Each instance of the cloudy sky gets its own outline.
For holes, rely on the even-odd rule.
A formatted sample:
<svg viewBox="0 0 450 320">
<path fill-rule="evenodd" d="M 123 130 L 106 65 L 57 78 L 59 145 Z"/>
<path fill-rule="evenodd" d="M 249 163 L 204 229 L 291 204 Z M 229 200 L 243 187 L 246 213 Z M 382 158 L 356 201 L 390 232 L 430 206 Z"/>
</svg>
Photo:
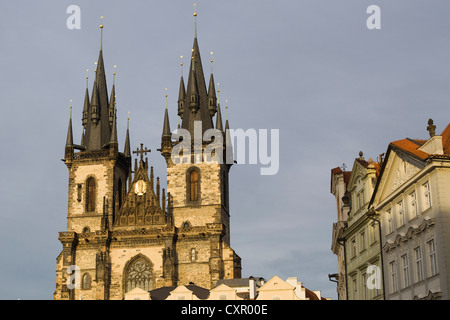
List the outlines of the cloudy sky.
<svg viewBox="0 0 450 320">
<path fill-rule="evenodd" d="M 197 5 L 198 39 L 205 71 L 209 70 L 210 51 L 214 52 L 214 77 L 219 84 L 222 107 L 228 99 L 230 124 L 233 128 L 280 129 L 280 164 L 278 174 L 266 176 L 260 174 L 260 164 L 240 164 L 232 167 L 230 176 L 231 236 L 232 246 L 242 259 L 243 276 L 296 277 L 310 290 L 321 290 L 324 296 L 336 299 L 335 283 L 328 281 L 328 274 L 337 272 L 337 260 L 330 250 L 332 224 L 336 219 L 335 199 L 330 193 L 330 170 L 345 163 L 349 169 L 361 150 L 366 158 L 375 158 L 385 151 L 389 142 L 407 137 L 427 139 L 427 118 L 433 118 L 439 134 L 449 122 L 447 110 L 450 105 L 450 29 L 448 22 L 450 3 L 446 0 L 424 1 L 300 0 L 198 0 Z M 0 195 L 0 299 L 51 299 L 55 288 L 56 258 L 61 250 L 57 232 L 66 230 L 68 170 L 62 161 L 69 114 L 69 104 L 73 105 L 75 144 L 81 139 L 81 115 L 84 97 L 86 68 L 92 80 L 100 42 L 100 16 L 104 16 L 103 49 L 109 89 L 112 84 L 113 65 L 117 65 L 116 86 L 118 117 L 119 147 L 123 149 L 128 111 L 130 115 L 132 149 L 143 143 L 152 150 L 149 160 L 165 186 L 165 161 L 156 150 L 160 144 L 166 87 L 172 128 L 176 127 L 177 98 L 181 61 L 188 65 L 194 36 L 193 1 L 180 0 L 162 1 L 60 1 L 54 0 L 40 1 L 22 0 L 20 6 L 12 1 L 0 1 L 0 166 L 1 170 Z M 369 30 L 366 25 L 367 7 L 375 4 L 381 8 L 381 30 Z M 81 10 L 81 29 L 67 29 L 67 8 L 77 4 Z"/>
</svg>

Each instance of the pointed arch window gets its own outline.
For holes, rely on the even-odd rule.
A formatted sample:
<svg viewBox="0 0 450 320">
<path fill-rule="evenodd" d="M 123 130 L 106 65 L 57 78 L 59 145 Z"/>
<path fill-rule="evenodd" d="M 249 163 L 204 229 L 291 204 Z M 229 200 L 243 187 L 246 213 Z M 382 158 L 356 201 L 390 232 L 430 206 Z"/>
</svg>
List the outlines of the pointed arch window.
<svg viewBox="0 0 450 320">
<path fill-rule="evenodd" d="M 193 247 L 190 252 L 190 258 L 191 262 L 196 262 L 197 260 L 197 252 Z"/>
<path fill-rule="evenodd" d="M 190 201 L 198 201 L 198 186 L 199 180 L 198 173 L 196 170 L 192 170 L 190 174 Z"/>
<path fill-rule="evenodd" d="M 127 292 L 137 287 L 138 287 L 146 291 L 149 291 L 153 289 L 153 279 L 152 264 L 148 261 L 142 257 L 136 257 L 129 265 L 126 270 L 125 275 L 125 292 Z"/>
<path fill-rule="evenodd" d="M 200 200 L 200 170 L 195 167 L 191 167 L 187 172 L 187 202 L 190 203 L 198 203 Z"/>
<path fill-rule="evenodd" d="M 87 273 L 83 275 L 82 282 L 82 289 L 85 290 L 91 289 L 91 278 L 89 274 Z"/>
<path fill-rule="evenodd" d="M 87 180 L 86 185 L 86 212 L 93 212 L 95 211 L 96 197 L 96 184 L 95 179 L 92 177 Z"/>
</svg>

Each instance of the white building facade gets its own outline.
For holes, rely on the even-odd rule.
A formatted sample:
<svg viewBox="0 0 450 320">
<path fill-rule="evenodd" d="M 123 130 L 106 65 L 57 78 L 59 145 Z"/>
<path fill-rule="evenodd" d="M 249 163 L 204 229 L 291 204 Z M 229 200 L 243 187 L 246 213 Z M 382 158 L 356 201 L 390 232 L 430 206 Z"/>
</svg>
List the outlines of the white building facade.
<svg viewBox="0 0 450 320">
<path fill-rule="evenodd" d="M 450 124 L 438 137 L 430 132 L 430 139 L 426 140 L 405 139 L 391 142 L 388 148 L 375 189 L 369 205 L 371 211 L 380 222 L 381 228 L 383 272 L 385 295 L 386 300 L 437 299 L 449 300 L 450 243 Z"/>
</svg>

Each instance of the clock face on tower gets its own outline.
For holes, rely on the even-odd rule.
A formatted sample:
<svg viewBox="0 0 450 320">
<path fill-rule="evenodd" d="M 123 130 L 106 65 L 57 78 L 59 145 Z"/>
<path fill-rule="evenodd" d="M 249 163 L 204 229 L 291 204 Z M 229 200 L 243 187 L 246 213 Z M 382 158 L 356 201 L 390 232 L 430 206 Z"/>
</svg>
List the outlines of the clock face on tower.
<svg viewBox="0 0 450 320">
<path fill-rule="evenodd" d="M 136 194 L 141 196 L 142 195 L 145 193 L 146 193 L 146 185 L 144 181 L 142 180 L 138 180 L 135 185 L 135 192 Z"/>
</svg>

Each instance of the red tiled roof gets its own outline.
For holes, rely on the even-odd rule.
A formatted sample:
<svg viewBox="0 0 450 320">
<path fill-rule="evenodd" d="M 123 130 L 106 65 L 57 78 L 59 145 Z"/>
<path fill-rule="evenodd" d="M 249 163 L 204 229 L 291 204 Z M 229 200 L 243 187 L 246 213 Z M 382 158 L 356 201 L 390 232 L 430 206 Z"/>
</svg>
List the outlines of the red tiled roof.
<svg viewBox="0 0 450 320">
<path fill-rule="evenodd" d="M 450 154 L 450 122 L 441 134 L 442 138 L 442 141 L 444 154 Z"/>
<path fill-rule="evenodd" d="M 319 300 L 318 296 L 312 291 L 302 285 L 302 288 L 306 289 L 305 290 L 305 294 L 306 298 L 309 298 L 309 300 Z"/>
<path fill-rule="evenodd" d="M 422 160 L 425 160 L 429 155 L 429 154 L 423 151 L 417 149 L 421 146 L 417 142 L 410 139 L 403 139 L 397 141 L 391 142 L 391 145 L 400 149 L 412 155 L 417 157 Z"/>
</svg>

